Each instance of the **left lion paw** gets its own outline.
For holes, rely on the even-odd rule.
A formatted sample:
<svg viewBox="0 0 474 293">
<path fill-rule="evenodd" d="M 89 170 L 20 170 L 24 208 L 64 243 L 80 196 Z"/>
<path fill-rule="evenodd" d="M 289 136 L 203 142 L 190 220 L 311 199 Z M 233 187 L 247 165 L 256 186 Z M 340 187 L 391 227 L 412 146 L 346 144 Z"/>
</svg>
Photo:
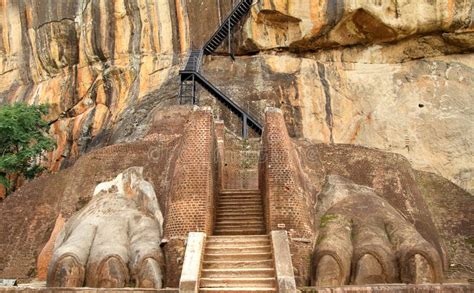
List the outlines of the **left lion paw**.
<svg viewBox="0 0 474 293">
<path fill-rule="evenodd" d="M 152 185 L 143 179 L 142 168 L 133 167 L 120 174 L 112 181 L 99 184 L 96 188 L 93 199 L 67 222 L 56 241 L 53 255 L 48 271 L 47 286 L 52 287 L 94 287 L 121 288 L 134 283 L 136 287 L 147 288 L 162 288 L 162 253 L 159 246 L 162 236 L 162 228 L 163 218 Z"/>
</svg>

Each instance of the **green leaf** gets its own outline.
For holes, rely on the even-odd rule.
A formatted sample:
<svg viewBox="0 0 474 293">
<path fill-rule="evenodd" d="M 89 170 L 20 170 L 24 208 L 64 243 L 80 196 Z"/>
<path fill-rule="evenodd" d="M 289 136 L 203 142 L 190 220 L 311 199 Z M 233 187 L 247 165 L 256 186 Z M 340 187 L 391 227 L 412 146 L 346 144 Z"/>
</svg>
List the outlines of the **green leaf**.
<svg viewBox="0 0 474 293">
<path fill-rule="evenodd" d="M 48 113 L 49 105 L 28 105 L 24 103 L 17 103 L 10 105 L 5 105 L 0 107 L 0 183 L 6 186 L 11 186 L 7 176 L 15 174 L 23 176 L 29 179 L 33 178 L 43 171 L 43 167 L 39 166 L 36 159 L 41 157 L 44 152 L 53 150 L 56 145 L 54 140 L 48 136 L 49 125 L 42 117 Z"/>
</svg>

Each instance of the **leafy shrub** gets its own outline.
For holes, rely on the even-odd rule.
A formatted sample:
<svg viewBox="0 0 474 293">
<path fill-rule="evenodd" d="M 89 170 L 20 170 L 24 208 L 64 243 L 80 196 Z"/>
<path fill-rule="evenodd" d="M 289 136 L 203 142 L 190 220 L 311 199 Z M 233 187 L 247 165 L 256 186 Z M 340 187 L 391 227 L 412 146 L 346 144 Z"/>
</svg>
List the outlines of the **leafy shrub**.
<svg viewBox="0 0 474 293">
<path fill-rule="evenodd" d="M 55 143 L 48 135 L 49 124 L 42 117 L 48 113 L 48 105 L 28 105 L 24 103 L 17 103 L 10 105 L 5 105 L 0 107 L 0 183 L 6 187 L 8 193 L 14 191 L 16 187 L 15 180 L 11 179 L 19 176 L 31 179 L 38 175 L 44 169 L 40 164 L 41 159 L 45 152 L 54 149 Z"/>
</svg>

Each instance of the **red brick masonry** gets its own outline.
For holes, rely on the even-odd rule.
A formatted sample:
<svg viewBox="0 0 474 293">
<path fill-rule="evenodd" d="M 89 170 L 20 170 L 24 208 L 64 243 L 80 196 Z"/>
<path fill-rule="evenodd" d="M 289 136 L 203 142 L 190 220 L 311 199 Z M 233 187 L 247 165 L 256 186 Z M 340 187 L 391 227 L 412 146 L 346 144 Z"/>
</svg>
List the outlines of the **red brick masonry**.
<svg viewBox="0 0 474 293">
<path fill-rule="evenodd" d="M 217 169 L 214 149 L 216 144 L 213 120 L 210 110 L 199 108 L 195 108 L 187 125 L 186 125 L 182 143 L 181 142 L 178 158 L 175 164 L 175 170 L 171 184 L 171 188 L 166 211 L 164 227 L 164 238 L 167 242 L 164 246 L 167 273 L 165 284 L 170 287 L 178 287 L 179 279 L 181 273 L 185 249 L 185 240 L 190 232 L 203 232 L 210 234 L 212 230 L 214 199 L 217 181 L 213 178 L 217 176 Z"/>
</svg>

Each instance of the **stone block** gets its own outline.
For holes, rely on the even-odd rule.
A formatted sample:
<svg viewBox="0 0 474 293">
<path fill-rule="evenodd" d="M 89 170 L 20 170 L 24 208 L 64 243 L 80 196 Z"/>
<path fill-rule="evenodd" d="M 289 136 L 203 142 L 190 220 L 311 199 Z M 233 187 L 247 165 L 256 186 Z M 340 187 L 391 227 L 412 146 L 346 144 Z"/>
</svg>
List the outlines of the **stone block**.
<svg viewBox="0 0 474 293">
<path fill-rule="evenodd" d="M 191 293 L 198 292 L 199 288 L 199 281 L 204 249 L 206 234 L 201 232 L 191 232 L 188 237 L 184 261 L 183 268 L 182 272 L 179 286 L 180 292 L 187 293 Z"/>
<path fill-rule="evenodd" d="M 272 247 L 277 281 L 277 286 L 278 292 L 296 292 L 296 286 L 293 269 L 290 250 L 289 246 L 289 242 L 287 232 L 282 230 L 271 232 Z"/>
</svg>

